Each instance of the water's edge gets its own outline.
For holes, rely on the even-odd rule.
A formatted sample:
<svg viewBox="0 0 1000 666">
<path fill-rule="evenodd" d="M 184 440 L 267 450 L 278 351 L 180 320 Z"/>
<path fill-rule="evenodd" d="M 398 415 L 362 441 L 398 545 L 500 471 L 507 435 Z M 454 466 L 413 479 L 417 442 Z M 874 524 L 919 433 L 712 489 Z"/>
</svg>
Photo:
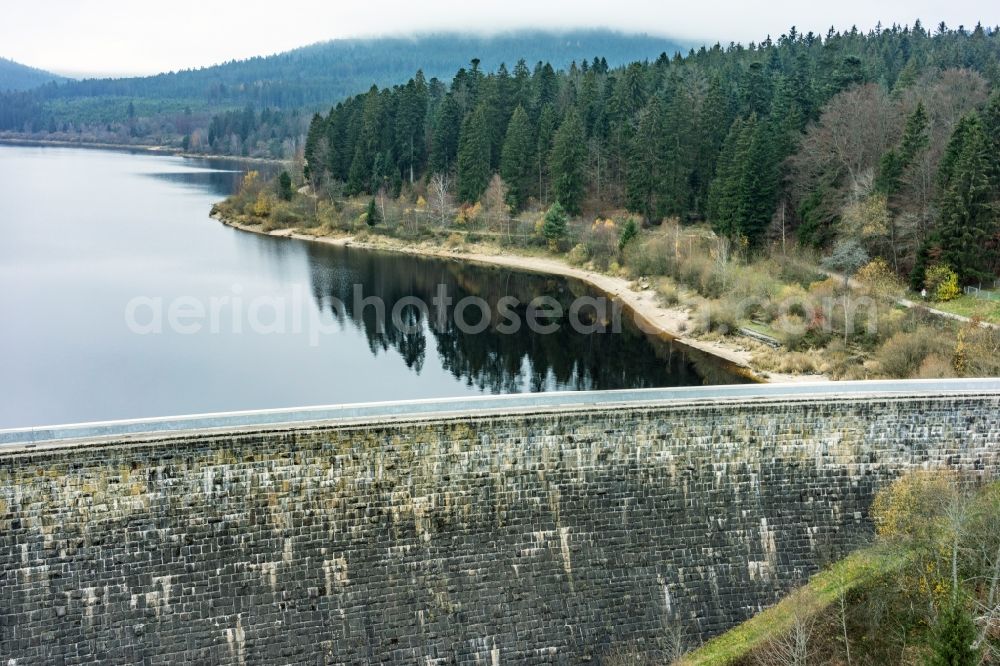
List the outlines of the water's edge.
<svg viewBox="0 0 1000 666">
<path fill-rule="evenodd" d="M 709 342 L 689 337 L 673 326 L 670 311 L 633 290 L 627 280 L 573 267 L 555 258 L 544 258 L 514 254 L 485 254 L 473 252 L 457 252 L 434 247 L 396 242 L 377 244 L 357 240 L 352 236 L 320 237 L 289 230 L 265 231 L 262 227 L 250 225 L 232 219 L 213 209 L 211 217 L 237 230 L 275 238 L 287 238 L 321 244 L 348 247 L 365 251 L 382 252 L 451 260 L 483 266 L 498 266 L 521 272 L 560 277 L 580 281 L 598 293 L 621 304 L 624 311 L 644 334 L 660 338 L 710 356 L 728 372 L 756 383 L 794 383 L 806 381 L 827 381 L 828 377 L 821 375 L 796 375 L 761 371 L 753 366 L 750 352 L 735 345 L 722 342 Z"/>
</svg>

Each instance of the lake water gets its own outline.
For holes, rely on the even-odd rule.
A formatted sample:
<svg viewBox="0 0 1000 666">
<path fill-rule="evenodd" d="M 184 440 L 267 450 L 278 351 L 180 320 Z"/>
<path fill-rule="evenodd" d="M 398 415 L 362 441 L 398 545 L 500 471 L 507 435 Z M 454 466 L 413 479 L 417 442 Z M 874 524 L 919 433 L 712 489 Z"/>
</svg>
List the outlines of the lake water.
<svg viewBox="0 0 1000 666">
<path fill-rule="evenodd" d="M 740 381 L 711 359 L 680 345 L 650 338 L 627 326 L 619 333 L 580 333 L 563 324 L 557 334 L 539 335 L 522 326 L 517 333 L 501 334 L 493 324 L 480 333 L 464 332 L 451 316 L 439 323 L 414 305 L 399 308 L 395 326 L 390 313 L 400 298 L 416 296 L 428 304 L 443 284 L 454 303 L 471 294 L 493 306 L 506 295 L 523 304 L 545 295 L 566 306 L 588 290 L 572 281 L 513 272 L 255 235 L 231 229 L 208 217 L 211 205 L 232 191 L 246 166 L 233 162 L 82 149 L 0 146 L 0 428 L 233 410 L 547 390 L 632 388 Z M 375 306 L 359 311 L 353 299 L 355 285 L 362 285 L 362 296 L 383 298 L 388 311 L 384 328 L 379 326 Z M 476 323 L 478 310 L 471 308 L 464 320 Z"/>
</svg>

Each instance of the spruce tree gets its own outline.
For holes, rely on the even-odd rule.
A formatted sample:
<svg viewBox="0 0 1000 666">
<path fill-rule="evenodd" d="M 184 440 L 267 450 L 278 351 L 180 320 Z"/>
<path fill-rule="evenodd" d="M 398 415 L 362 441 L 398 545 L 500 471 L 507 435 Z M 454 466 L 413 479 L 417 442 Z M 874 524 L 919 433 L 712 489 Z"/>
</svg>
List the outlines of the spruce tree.
<svg viewBox="0 0 1000 666">
<path fill-rule="evenodd" d="M 773 153 L 774 148 L 773 137 L 767 125 L 751 117 L 745 130 L 748 134 L 747 140 L 747 151 L 743 158 L 739 191 L 738 233 L 752 245 L 759 245 L 763 240 L 774 213 L 777 188 L 777 170 L 779 161 Z"/>
<path fill-rule="evenodd" d="M 424 124 L 428 102 L 426 84 L 422 71 L 418 71 L 416 76 L 399 90 L 395 118 L 395 153 L 399 158 L 399 170 L 407 174 L 410 184 L 414 182 L 417 170 L 422 166 L 424 155 Z"/>
<path fill-rule="evenodd" d="M 533 139 L 530 121 L 526 112 L 521 105 L 515 109 L 508 126 L 501 156 L 500 169 L 501 176 L 508 186 L 508 203 L 515 212 L 521 209 L 527 201 L 533 179 Z"/>
<path fill-rule="evenodd" d="M 322 179 L 326 165 L 320 158 L 319 142 L 325 137 L 326 127 L 326 119 L 319 114 L 314 114 L 311 120 L 307 134 L 304 149 L 304 158 L 305 162 L 303 170 L 304 176 L 307 181 L 317 183 Z"/>
<path fill-rule="evenodd" d="M 490 146 L 491 142 L 487 119 L 486 109 L 482 104 L 467 115 L 462 125 L 458 151 L 458 196 L 463 203 L 474 203 L 479 200 L 486 188 L 490 178 Z"/>
<path fill-rule="evenodd" d="M 721 151 L 716 169 L 716 174 L 709 191 L 708 212 L 712 227 L 720 235 L 732 237 L 738 234 L 739 228 L 737 213 L 739 209 L 739 190 L 743 167 L 744 156 L 747 150 L 748 134 L 745 130 L 745 123 L 738 117 L 733 123 L 725 140 Z"/>
<path fill-rule="evenodd" d="M 720 158 L 718 171 L 710 192 L 710 211 L 712 225 L 716 232 L 734 239 L 742 237 L 752 244 L 760 244 L 773 213 L 777 188 L 776 161 L 772 153 L 771 135 L 767 125 L 758 121 L 755 115 L 746 120 L 734 122 Z"/>
<path fill-rule="evenodd" d="M 429 166 L 432 173 L 448 173 L 454 166 L 458 150 L 460 131 L 462 123 L 462 113 L 460 105 L 452 94 L 447 94 L 441 103 L 436 116 L 433 133 Z"/>
<path fill-rule="evenodd" d="M 549 158 L 558 122 L 554 107 L 549 103 L 541 108 L 537 124 L 538 128 L 536 139 L 535 161 L 537 170 L 537 199 L 544 203 L 548 200 Z"/>
<path fill-rule="evenodd" d="M 292 180 L 290 175 L 287 170 L 282 170 L 278 178 L 278 194 L 281 199 L 285 201 L 290 201 L 293 196 Z"/>
<path fill-rule="evenodd" d="M 373 197 L 369 203 L 366 210 L 366 222 L 369 227 L 373 227 L 381 221 L 381 217 L 375 200 Z"/>
<path fill-rule="evenodd" d="M 550 248 L 554 250 L 557 249 L 559 242 L 566 236 L 567 224 L 567 217 L 566 212 L 557 200 L 548 210 L 545 215 L 542 230 L 545 237 L 548 241 Z"/>
<path fill-rule="evenodd" d="M 632 156 L 629 162 L 626 180 L 626 209 L 642 215 L 646 221 L 662 218 L 662 207 L 656 205 L 657 196 L 663 187 L 665 142 L 668 138 L 663 124 L 664 116 L 662 104 L 658 97 L 653 97 L 642 114 L 633 142 Z"/>
<path fill-rule="evenodd" d="M 976 636 L 976 627 L 967 612 L 956 603 L 952 603 L 942 611 L 936 624 L 931 643 L 932 654 L 928 660 L 928 666 L 978 666 L 980 659 L 979 651 L 973 647 Z"/>
<path fill-rule="evenodd" d="M 991 259 L 989 242 L 997 230 L 997 223 L 991 211 L 988 145 L 981 121 L 975 113 L 963 119 L 956 128 L 946 154 L 948 171 L 940 175 L 944 189 L 939 206 L 941 214 L 937 236 L 941 252 L 940 259 L 955 271 L 964 283 L 987 278 Z"/>
<path fill-rule="evenodd" d="M 929 122 L 925 107 L 921 101 L 907 119 L 903 135 L 899 148 L 891 149 L 884 154 L 881 160 L 875 183 L 876 188 L 883 193 L 890 196 L 896 193 L 900 186 L 900 180 L 905 171 L 909 168 L 929 144 L 928 126 Z"/>
<path fill-rule="evenodd" d="M 1000 205 L 1000 92 L 995 92 L 983 112 L 982 120 L 984 133 L 988 142 L 987 153 L 989 162 L 988 167 L 988 174 L 990 179 L 991 199 L 996 207 Z M 994 210 L 1000 215 L 1000 206 Z"/>
<path fill-rule="evenodd" d="M 550 161 L 555 199 L 571 215 L 579 215 L 584 195 L 585 183 L 586 140 L 581 119 L 575 109 L 571 109 L 555 135 Z"/>
</svg>

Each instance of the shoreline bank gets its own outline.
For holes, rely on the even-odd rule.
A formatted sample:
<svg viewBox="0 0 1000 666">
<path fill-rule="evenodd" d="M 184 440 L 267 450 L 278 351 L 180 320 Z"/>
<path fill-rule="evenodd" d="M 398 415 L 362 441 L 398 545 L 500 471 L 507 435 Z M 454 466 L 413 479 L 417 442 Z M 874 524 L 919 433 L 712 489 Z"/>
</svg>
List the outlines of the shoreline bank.
<svg viewBox="0 0 1000 666">
<path fill-rule="evenodd" d="M 580 281 L 589 287 L 621 303 L 643 333 L 665 338 L 711 356 L 730 366 L 733 371 L 755 381 L 767 383 L 791 383 L 829 380 L 825 375 L 797 375 L 763 371 L 753 366 L 753 350 L 732 340 L 704 340 L 686 335 L 691 325 L 691 314 L 684 308 L 661 305 L 654 289 L 637 287 L 634 281 L 573 266 L 558 258 L 504 253 L 484 253 L 480 247 L 464 251 L 448 250 L 437 245 L 408 243 L 385 237 L 378 237 L 378 241 L 358 240 L 352 236 L 317 236 L 295 229 L 264 230 L 260 225 L 252 225 L 229 219 L 215 211 L 212 217 L 225 225 L 241 231 L 268 236 L 288 238 L 337 246 L 459 261 L 488 266 L 503 267 L 525 272 L 563 277 Z"/>
<path fill-rule="evenodd" d="M 118 151 L 131 151 L 159 155 L 201 159 L 224 160 L 265 164 L 282 164 L 288 160 L 272 158 L 252 157 L 188 152 L 181 149 L 168 146 L 143 144 L 124 144 L 46 139 L 35 139 L 4 135 L 0 135 L 0 145 L 75 148 L 95 150 Z"/>
</svg>

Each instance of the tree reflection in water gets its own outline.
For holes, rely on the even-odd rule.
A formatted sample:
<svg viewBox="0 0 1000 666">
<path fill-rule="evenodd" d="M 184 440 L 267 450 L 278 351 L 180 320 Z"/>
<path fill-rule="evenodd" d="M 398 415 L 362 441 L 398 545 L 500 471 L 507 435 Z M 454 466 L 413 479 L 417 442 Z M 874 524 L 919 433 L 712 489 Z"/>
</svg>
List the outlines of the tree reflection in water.
<svg viewBox="0 0 1000 666">
<path fill-rule="evenodd" d="M 718 360 L 673 341 L 645 335 L 635 327 L 627 313 L 621 315 L 621 332 L 581 333 L 573 330 L 564 314 L 557 333 L 537 334 L 524 324 L 514 333 L 500 333 L 496 327 L 504 321 L 498 315 L 497 301 L 504 296 L 514 296 L 520 305 L 513 309 L 524 323 L 528 304 L 536 297 L 549 296 L 559 301 L 565 314 L 576 297 L 595 294 L 583 283 L 558 277 L 536 275 L 497 267 L 476 266 L 450 260 L 430 259 L 309 243 L 312 295 L 321 309 L 332 311 L 343 325 L 354 326 L 366 336 L 371 353 L 398 352 L 410 369 L 419 374 L 426 360 L 428 337 L 432 337 L 443 366 L 455 377 L 490 394 L 525 391 L 613 389 L 730 383 L 746 381 Z M 482 333 L 465 333 L 455 323 L 454 304 L 467 296 L 478 296 L 488 303 L 494 318 Z M 364 297 L 380 297 L 385 304 L 384 326 L 380 326 L 377 310 L 370 306 L 355 312 L 354 284 L 362 284 Z M 406 330 L 400 330 L 389 315 L 395 303 L 405 297 L 417 297 L 431 308 L 429 318 L 417 306 L 407 305 L 400 310 Z M 452 304 L 444 326 L 439 328 L 432 300 L 441 285 L 445 285 Z M 478 307 L 466 308 L 466 321 L 473 326 L 479 321 Z M 586 307 L 581 313 L 581 320 L 593 320 L 594 310 Z M 335 311 L 342 302 L 344 312 Z"/>
</svg>

